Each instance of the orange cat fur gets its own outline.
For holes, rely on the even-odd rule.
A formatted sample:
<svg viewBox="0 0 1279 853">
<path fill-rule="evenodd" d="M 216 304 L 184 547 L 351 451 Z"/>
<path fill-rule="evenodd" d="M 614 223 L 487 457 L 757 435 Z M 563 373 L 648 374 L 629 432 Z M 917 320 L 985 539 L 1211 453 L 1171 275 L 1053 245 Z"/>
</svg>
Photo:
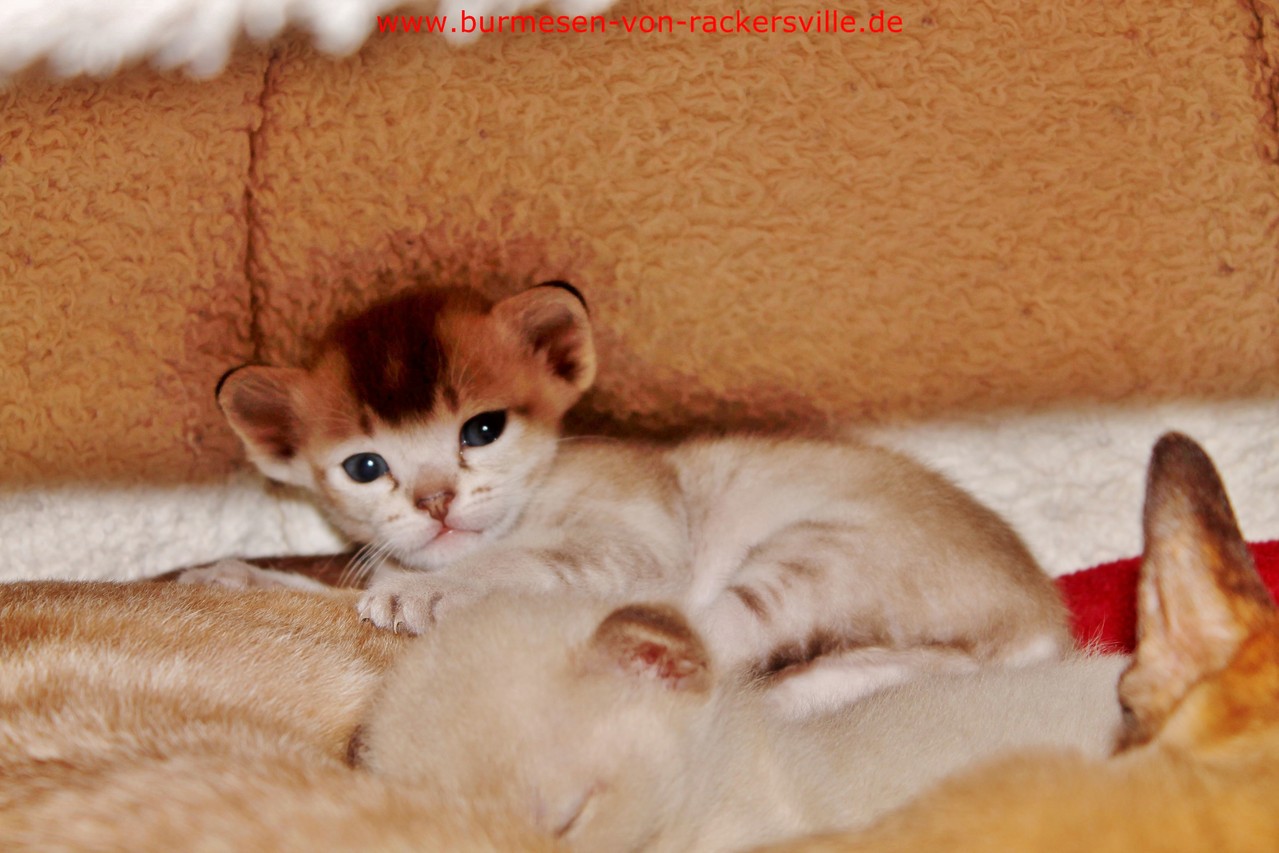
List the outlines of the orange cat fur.
<svg viewBox="0 0 1279 853">
<path fill-rule="evenodd" d="M 433 849 L 481 850 L 548 849 L 546 843 L 479 805 L 434 795 L 424 786 L 391 786 L 348 766 L 345 753 L 365 696 L 404 640 L 358 623 L 349 596 L 329 598 L 275 590 L 249 594 L 169 584 L 80 584 L 26 583 L 0 586 L 0 849 L 142 850 Z"/>
<path fill-rule="evenodd" d="M 1145 547 L 1138 598 L 1139 644 L 1133 663 L 1119 683 L 1119 699 L 1129 723 L 1117 754 L 1106 763 L 1070 754 L 1027 754 L 951 779 L 862 835 L 820 838 L 771 848 L 794 853 L 916 853 L 920 851 L 1040 851 L 1044 853 L 1131 853 L 1135 851 L 1202 851 L 1206 853 L 1260 853 L 1279 848 L 1279 611 L 1254 568 L 1218 476 L 1206 454 L 1187 437 L 1170 433 L 1156 444 L 1150 467 L 1144 519 Z"/>
</svg>

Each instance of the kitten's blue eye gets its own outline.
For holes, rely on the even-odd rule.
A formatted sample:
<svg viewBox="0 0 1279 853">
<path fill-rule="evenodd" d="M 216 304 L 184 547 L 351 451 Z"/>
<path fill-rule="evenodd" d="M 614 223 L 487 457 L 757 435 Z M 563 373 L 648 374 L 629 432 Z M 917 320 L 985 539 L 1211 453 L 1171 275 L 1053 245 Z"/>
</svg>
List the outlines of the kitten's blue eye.
<svg viewBox="0 0 1279 853">
<path fill-rule="evenodd" d="M 493 411 L 480 414 L 470 419 L 463 424 L 460 433 L 460 439 L 462 447 L 476 447 L 490 444 L 500 437 L 506 424 L 507 416 L 505 411 Z"/>
<path fill-rule="evenodd" d="M 389 472 L 389 467 L 385 461 L 380 455 L 372 453 L 359 453 L 351 456 L 342 462 L 342 466 L 344 470 L 351 479 L 358 483 L 371 483 Z"/>
</svg>

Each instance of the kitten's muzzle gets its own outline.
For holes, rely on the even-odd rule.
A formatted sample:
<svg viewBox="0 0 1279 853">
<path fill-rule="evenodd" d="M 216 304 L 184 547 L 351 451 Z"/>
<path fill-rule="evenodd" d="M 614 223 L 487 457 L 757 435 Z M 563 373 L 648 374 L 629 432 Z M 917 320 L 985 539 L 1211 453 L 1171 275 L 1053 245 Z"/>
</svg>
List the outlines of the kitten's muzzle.
<svg viewBox="0 0 1279 853">
<path fill-rule="evenodd" d="M 415 501 L 415 507 L 420 511 L 426 512 L 435 520 L 443 524 L 447 515 L 449 507 L 455 496 L 453 491 L 443 490 L 428 495 L 416 496 Z"/>
</svg>

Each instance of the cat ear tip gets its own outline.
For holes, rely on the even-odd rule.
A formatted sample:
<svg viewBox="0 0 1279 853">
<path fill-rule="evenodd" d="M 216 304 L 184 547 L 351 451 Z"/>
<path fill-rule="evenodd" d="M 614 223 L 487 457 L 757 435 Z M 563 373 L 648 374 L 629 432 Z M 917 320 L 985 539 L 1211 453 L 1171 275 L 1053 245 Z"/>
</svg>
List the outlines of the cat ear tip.
<svg viewBox="0 0 1279 853">
<path fill-rule="evenodd" d="M 1212 464 L 1210 458 L 1202 446 L 1187 434 L 1177 431 L 1167 431 L 1158 438 L 1152 450 L 1152 468 L 1165 468 L 1169 466 L 1200 468 Z"/>
<path fill-rule="evenodd" d="M 247 371 L 277 372 L 282 370 L 258 361 L 248 361 L 233 366 L 224 371 L 216 382 L 214 389 L 214 400 L 221 402 L 223 393 L 231 385 L 238 381 L 237 375 Z"/>
<path fill-rule="evenodd" d="M 241 363 L 230 368 L 224 371 L 216 382 L 214 390 L 214 396 L 215 400 L 220 399 L 222 392 L 228 381 L 234 374 L 251 365 L 250 363 Z"/>
<path fill-rule="evenodd" d="M 566 280 L 558 279 L 554 279 L 541 282 L 534 286 L 534 288 L 554 288 L 566 291 L 574 297 L 581 303 L 583 309 L 589 314 L 590 308 L 588 303 L 581 291 L 574 285 Z"/>
<path fill-rule="evenodd" d="M 1206 452 L 1195 440 L 1180 432 L 1165 432 L 1156 442 L 1151 452 L 1147 478 L 1147 496 L 1145 515 L 1148 520 L 1168 512 L 1169 507 L 1187 504 L 1196 510 L 1202 512 L 1228 502 L 1223 484 L 1212 460 Z"/>
</svg>

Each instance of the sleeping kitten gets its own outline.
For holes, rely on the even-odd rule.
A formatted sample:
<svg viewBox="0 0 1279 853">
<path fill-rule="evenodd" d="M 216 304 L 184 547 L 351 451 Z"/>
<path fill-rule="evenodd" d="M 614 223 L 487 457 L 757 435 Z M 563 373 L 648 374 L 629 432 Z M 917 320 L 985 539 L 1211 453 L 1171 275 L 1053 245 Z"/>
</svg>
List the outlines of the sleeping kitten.
<svg viewBox="0 0 1279 853">
<path fill-rule="evenodd" d="M 989 667 L 970 675 L 928 675 L 886 689 L 843 709 L 796 720 L 778 714 L 760 686 L 724 674 L 680 612 L 667 604 L 632 604 L 610 611 L 608 605 L 567 595 L 534 598 L 497 594 L 476 605 L 464 619 L 448 620 L 412 644 L 382 683 L 353 754 L 377 776 L 410 784 L 428 778 L 462 801 L 479 796 L 497 804 L 510 819 L 537 826 L 545 836 L 582 851 L 725 851 L 809 832 L 861 826 L 949 773 L 982 758 L 1029 746 L 1065 747 L 1099 758 L 1112 747 L 1121 721 L 1113 690 L 1126 658 L 1076 656 L 1014 669 Z"/>
<path fill-rule="evenodd" d="M 855 444 L 745 437 L 689 441 L 669 449 L 634 443 L 558 439 L 562 417 L 594 380 L 596 365 L 588 313 L 576 289 L 556 281 L 493 303 L 472 292 L 446 289 L 409 291 L 335 325 L 305 368 L 245 366 L 224 377 L 217 399 L 253 461 L 268 477 L 311 490 L 339 528 L 372 549 L 378 566 L 358 610 L 379 627 L 419 633 L 457 608 L 497 590 L 579 590 L 615 600 L 675 599 L 691 614 L 717 660 L 767 673 L 823 655 L 843 661 L 803 683 L 811 691 L 796 704 L 842 702 L 921 670 L 966 670 L 987 662 L 1016 664 L 1054 656 L 1070 644 L 1055 588 L 1005 522 L 945 479 L 894 453 Z"/>
</svg>

